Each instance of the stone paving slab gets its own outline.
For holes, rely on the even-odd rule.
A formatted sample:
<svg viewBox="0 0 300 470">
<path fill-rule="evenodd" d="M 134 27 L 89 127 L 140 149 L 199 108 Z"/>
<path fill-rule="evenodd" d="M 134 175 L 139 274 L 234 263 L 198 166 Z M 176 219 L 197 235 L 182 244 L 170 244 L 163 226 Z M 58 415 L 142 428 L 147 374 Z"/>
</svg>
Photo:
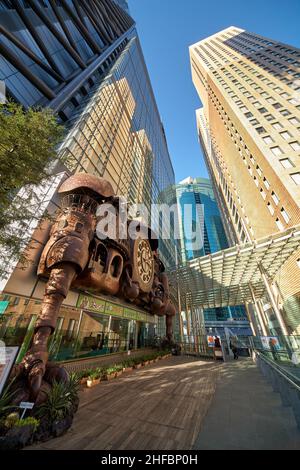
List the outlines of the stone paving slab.
<svg viewBox="0 0 300 470">
<path fill-rule="evenodd" d="M 257 367 L 249 358 L 237 361 L 225 363 L 220 371 L 216 392 L 210 408 L 204 421 L 203 425 L 194 445 L 194 449 L 201 450 L 276 450 L 280 449 L 293 450 L 300 449 L 300 432 L 298 428 L 291 408 L 282 406 L 280 395 L 273 392 L 272 387 L 267 383 Z"/>
</svg>

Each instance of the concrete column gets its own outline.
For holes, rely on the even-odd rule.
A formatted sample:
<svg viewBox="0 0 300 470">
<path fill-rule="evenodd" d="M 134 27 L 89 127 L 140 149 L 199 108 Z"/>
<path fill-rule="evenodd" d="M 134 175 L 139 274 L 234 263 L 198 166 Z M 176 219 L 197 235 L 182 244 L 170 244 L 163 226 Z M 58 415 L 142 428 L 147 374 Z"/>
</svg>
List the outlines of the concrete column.
<svg viewBox="0 0 300 470">
<path fill-rule="evenodd" d="M 254 336 L 259 336 L 259 331 L 258 326 L 256 322 L 256 320 L 253 313 L 250 311 L 249 304 L 247 303 L 245 303 L 245 306 L 248 318 L 253 335 Z"/>
<path fill-rule="evenodd" d="M 177 286 L 178 304 L 178 309 L 179 321 L 180 337 L 180 341 L 183 342 L 184 333 L 183 328 L 182 311 L 181 295 L 178 280 L 177 282 Z"/>
<path fill-rule="evenodd" d="M 267 291 L 269 299 L 279 324 L 283 336 L 288 336 L 288 331 L 280 310 L 276 302 L 273 291 L 272 290 L 268 279 L 265 273 L 263 266 L 260 263 L 259 267 L 262 279 Z"/>
<path fill-rule="evenodd" d="M 249 286 L 253 303 L 254 306 L 256 311 L 260 326 L 263 333 L 263 336 L 268 336 L 268 335 L 264 321 L 260 310 L 257 304 L 257 299 L 256 299 L 254 290 L 250 282 L 249 285 Z"/>
</svg>

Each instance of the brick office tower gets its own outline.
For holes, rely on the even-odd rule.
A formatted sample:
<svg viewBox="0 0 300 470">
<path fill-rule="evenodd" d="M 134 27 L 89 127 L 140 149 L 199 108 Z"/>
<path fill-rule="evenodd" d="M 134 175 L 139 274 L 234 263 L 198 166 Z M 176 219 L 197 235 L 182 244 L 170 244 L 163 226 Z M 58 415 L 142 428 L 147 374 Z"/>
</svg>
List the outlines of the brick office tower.
<svg viewBox="0 0 300 470">
<path fill-rule="evenodd" d="M 300 223 L 300 87 L 300 50 L 295 48 L 234 27 L 230 27 L 191 46 L 190 55 L 193 81 L 203 106 L 196 112 L 199 138 L 222 213 L 228 239 L 234 243 L 246 243 L 282 231 Z M 300 334 L 300 252 L 292 257 L 279 272 L 274 283 L 270 287 L 281 311 L 286 325 L 285 333 Z M 276 332 L 278 326 L 270 306 L 261 304 L 268 318 L 270 331 Z"/>
</svg>

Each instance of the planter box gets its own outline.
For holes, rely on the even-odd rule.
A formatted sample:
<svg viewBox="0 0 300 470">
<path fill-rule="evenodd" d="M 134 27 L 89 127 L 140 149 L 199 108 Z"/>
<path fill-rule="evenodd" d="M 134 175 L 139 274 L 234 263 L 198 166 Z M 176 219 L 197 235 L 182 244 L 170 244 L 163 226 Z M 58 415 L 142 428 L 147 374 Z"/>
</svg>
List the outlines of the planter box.
<svg viewBox="0 0 300 470">
<path fill-rule="evenodd" d="M 111 373 L 113 374 L 109 374 L 108 373 L 107 378 L 108 381 L 112 380 L 116 378 L 116 373 Z"/>
<path fill-rule="evenodd" d="M 140 369 L 142 366 L 142 364 L 137 364 L 133 367 L 136 369 Z"/>
<path fill-rule="evenodd" d="M 129 372 L 133 370 L 133 367 L 126 367 L 128 368 L 123 368 L 123 372 L 125 373 Z"/>
<path fill-rule="evenodd" d="M 144 362 L 145 367 L 146 366 L 150 364 L 150 361 L 145 361 L 147 362 Z"/>
<path fill-rule="evenodd" d="M 89 380 L 88 379 L 86 383 L 88 388 L 92 388 L 94 386 L 99 384 L 101 380 L 100 377 L 99 379 Z"/>
<path fill-rule="evenodd" d="M 87 381 L 87 376 L 86 378 L 82 378 L 80 381 L 81 386 L 82 385 L 86 385 Z"/>
<path fill-rule="evenodd" d="M 123 371 L 119 371 L 117 372 L 116 372 L 115 376 L 118 377 L 120 377 L 122 375 Z"/>
</svg>

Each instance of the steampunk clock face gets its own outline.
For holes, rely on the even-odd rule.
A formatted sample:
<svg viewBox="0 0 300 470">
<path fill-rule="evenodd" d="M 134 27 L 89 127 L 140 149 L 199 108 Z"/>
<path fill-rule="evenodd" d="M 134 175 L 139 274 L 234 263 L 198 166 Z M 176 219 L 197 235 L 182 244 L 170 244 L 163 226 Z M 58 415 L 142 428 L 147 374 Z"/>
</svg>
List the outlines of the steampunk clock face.
<svg viewBox="0 0 300 470">
<path fill-rule="evenodd" d="M 153 281 L 154 275 L 154 260 L 153 255 L 149 241 L 143 239 L 139 239 L 135 241 L 134 258 L 136 279 L 140 285 L 141 290 L 147 292 L 151 289 Z"/>
</svg>

